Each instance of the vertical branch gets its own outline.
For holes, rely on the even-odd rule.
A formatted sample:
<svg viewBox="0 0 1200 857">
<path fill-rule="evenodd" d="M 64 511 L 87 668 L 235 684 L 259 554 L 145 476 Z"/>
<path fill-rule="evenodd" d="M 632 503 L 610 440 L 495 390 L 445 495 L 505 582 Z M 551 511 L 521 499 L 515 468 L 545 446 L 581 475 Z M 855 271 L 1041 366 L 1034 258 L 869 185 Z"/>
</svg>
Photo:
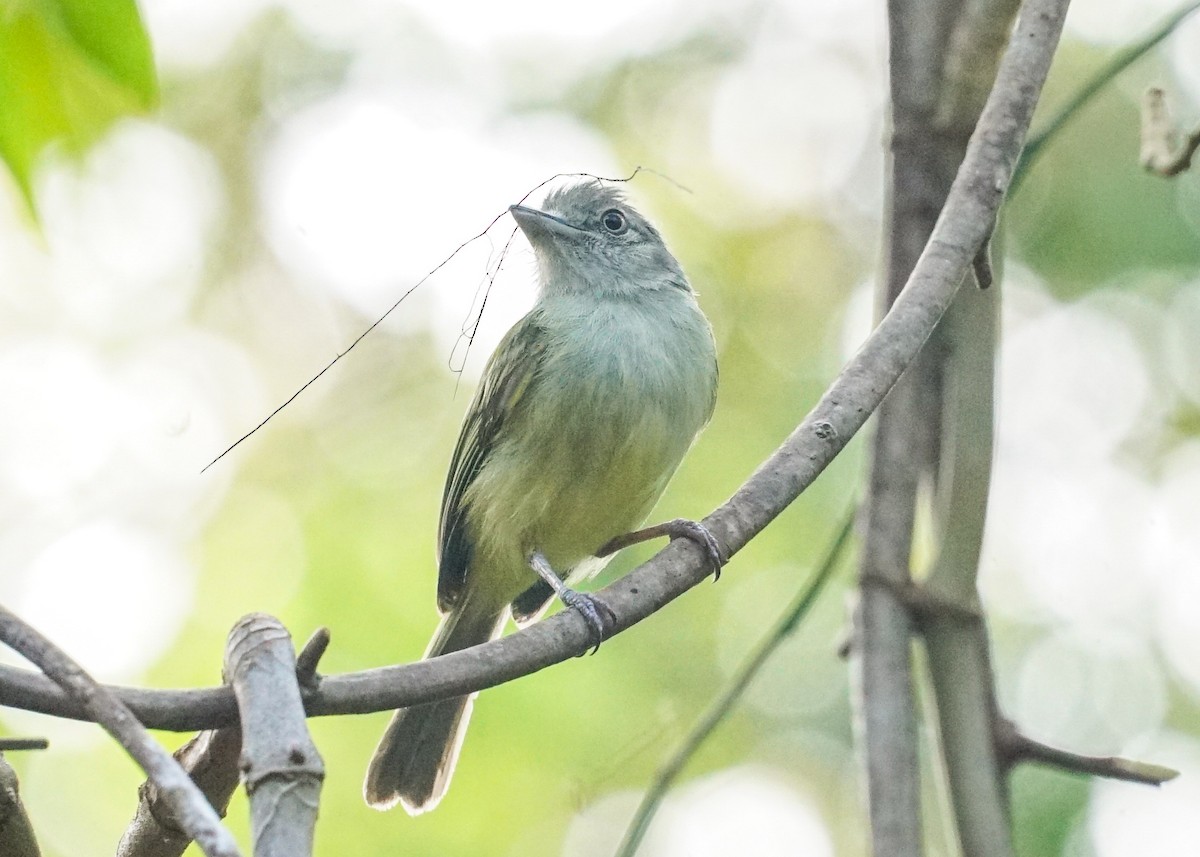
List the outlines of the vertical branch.
<svg viewBox="0 0 1200 857">
<path fill-rule="evenodd" d="M 975 590 L 991 463 L 992 389 L 997 291 L 959 293 L 941 326 L 881 411 L 867 502 L 859 634 L 873 842 L 876 855 L 919 854 L 917 782 L 907 641 L 894 631 L 905 611 L 903 592 L 913 591 L 908 567 L 918 479 L 931 480 L 942 512 L 939 555 L 930 577 L 927 603 L 949 602 L 955 609 L 921 611 L 955 815 L 964 854 L 1004 857 L 1011 854 L 1005 783 L 993 736 L 997 719 L 988 641 Z M 938 221 L 930 217 L 963 182 L 1003 194 L 1057 44 L 1067 0 L 1029 0 L 997 73 L 985 108 L 982 99 L 1013 11 L 1012 0 L 965 0 L 961 9 L 934 3 L 943 15 L 931 31 L 947 36 L 947 50 L 926 55 L 935 59 L 948 54 L 946 68 L 910 67 L 918 59 L 915 9 L 908 0 L 890 3 L 892 104 L 894 124 L 887 297 L 895 297 L 894 284 L 903 280 Z M 959 169 L 969 152 L 998 147 L 1001 137 L 1011 137 L 1004 168 L 988 176 Z M 901 676 L 883 674 L 889 665 L 903 670 Z"/>
<path fill-rule="evenodd" d="M 904 451 L 907 417 L 911 411 L 912 387 L 897 385 L 879 410 L 879 421 L 873 443 L 873 457 L 868 495 L 863 511 L 866 522 L 859 572 L 864 584 L 854 618 L 855 630 L 852 650 L 856 677 L 857 718 L 865 751 L 867 798 L 876 856 L 917 857 L 920 853 L 919 777 L 916 728 L 911 681 L 910 628 L 907 609 L 890 588 L 864 585 L 870 580 L 888 580 L 902 590 L 909 581 L 908 561 L 916 483 L 913 466 L 887 467 L 885 463 Z"/>
<path fill-rule="evenodd" d="M 1005 767 L 998 755 L 995 737 L 1000 720 L 996 705 L 986 623 L 979 607 L 976 586 L 992 458 L 994 359 L 998 288 L 989 292 L 967 291 L 959 294 L 936 337 L 945 354 L 946 384 L 941 410 L 943 458 L 936 479 L 939 523 L 939 552 L 925 587 L 932 603 L 954 605 L 955 609 L 931 611 L 921 623 L 929 659 L 946 773 L 961 849 L 971 857 L 1010 857 L 1012 848 Z M 1067 0 L 1026 0 L 1017 27 L 998 67 L 993 92 L 1023 91 L 1035 100 L 1046 77 L 1066 12 Z M 978 128 L 988 127 L 998 118 L 994 94 L 978 119 Z M 966 115 L 947 121 L 948 131 L 967 126 Z M 987 16 L 977 24 L 992 32 L 999 16 Z M 972 43 L 969 33 L 959 44 Z M 960 113 L 972 107 L 962 102 Z"/>
<path fill-rule="evenodd" d="M 992 739 L 997 712 L 986 622 L 979 610 L 976 583 L 991 475 L 994 427 L 994 380 L 1000 284 L 988 290 L 968 289 L 961 291 L 932 338 L 941 382 L 935 412 L 940 415 L 939 458 L 925 475 L 933 482 L 938 553 L 925 584 L 932 599 L 963 607 L 963 612 L 946 611 L 927 614 L 921 628 L 926 646 L 941 753 L 956 833 L 963 853 L 976 857 L 1010 857 L 1012 848 L 1007 782 Z M 944 89 L 936 120 L 943 154 L 939 183 L 948 190 L 994 83 L 1019 0 L 969 0 L 951 36 L 951 49 L 946 61 Z"/>
<path fill-rule="evenodd" d="M 964 853 L 973 857 L 1006 857 L 1013 854 L 1005 770 L 997 755 L 993 729 L 998 717 L 986 622 L 980 610 L 976 586 L 992 463 L 995 325 L 999 286 L 986 291 L 965 289 L 945 317 L 941 334 L 947 346 L 942 465 L 937 485 L 938 553 L 924 586 L 932 602 L 954 605 L 962 610 L 933 610 L 924 617 L 921 628 L 926 647 L 946 780 L 957 833 Z"/>
<path fill-rule="evenodd" d="M 915 857 L 921 853 L 920 782 L 911 671 L 909 614 L 898 594 L 911 583 L 909 563 L 920 463 L 934 458 L 933 435 L 922 416 L 922 399 L 928 395 L 919 358 L 879 407 L 863 514 L 864 524 L 859 573 L 863 586 L 855 618 L 855 670 L 858 676 L 858 716 L 865 752 L 868 804 L 875 854 L 890 857 Z M 886 277 L 881 284 L 880 311 L 886 312 L 900 292 L 921 255 L 945 198 L 930 176 L 937 165 L 929 131 L 939 86 L 940 63 L 958 2 L 929 3 L 918 0 L 890 0 L 889 9 L 892 148 L 889 177 Z"/>
<path fill-rule="evenodd" d="M 274 618 L 264 614 L 249 614 L 233 626 L 227 643 L 224 674 L 236 693 L 242 728 L 242 772 L 250 802 L 255 857 L 301 857 L 312 854 L 313 838 L 324 771 L 323 762 L 309 734 L 297 674 L 296 659 L 288 631 Z"/>
</svg>

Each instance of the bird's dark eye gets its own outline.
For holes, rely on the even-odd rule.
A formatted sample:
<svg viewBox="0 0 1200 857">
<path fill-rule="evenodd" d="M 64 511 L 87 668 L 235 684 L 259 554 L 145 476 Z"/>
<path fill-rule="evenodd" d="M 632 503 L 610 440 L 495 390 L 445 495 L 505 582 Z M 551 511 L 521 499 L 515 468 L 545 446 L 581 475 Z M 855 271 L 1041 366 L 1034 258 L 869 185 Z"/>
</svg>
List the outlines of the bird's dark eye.
<svg viewBox="0 0 1200 857">
<path fill-rule="evenodd" d="M 604 227 L 612 234 L 620 234 L 626 231 L 628 227 L 627 220 L 621 211 L 617 209 L 609 209 L 602 214 L 601 221 Z"/>
</svg>

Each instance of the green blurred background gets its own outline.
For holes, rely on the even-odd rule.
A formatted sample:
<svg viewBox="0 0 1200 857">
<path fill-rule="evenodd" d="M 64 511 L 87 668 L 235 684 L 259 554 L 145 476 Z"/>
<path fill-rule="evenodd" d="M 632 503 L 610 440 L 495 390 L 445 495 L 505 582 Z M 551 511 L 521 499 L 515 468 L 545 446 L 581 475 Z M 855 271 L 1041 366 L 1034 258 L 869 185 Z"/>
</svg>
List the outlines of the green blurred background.
<svg viewBox="0 0 1200 857">
<path fill-rule="evenodd" d="M 202 3 L 149 0 L 142 5 L 161 83 L 161 110 L 117 123 L 78 156 L 62 145 L 31 166 L 25 194 L 14 180 L 0 194 L 0 597 L 108 681 L 166 687 L 216 684 L 227 629 L 249 610 L 277 614 L 300 641 L 322 624 L 334 635 L 323 672 L 355 670 L 419 658 L 436 622 L 434 540 L 442 480 L 463 410 L 491 344 L 532 302 L 530 249 L 518 238 L 499 267 L 471 353 L 462 343 L 513 225 L 505 218 L 414 292 L 376 331 L 253 438 L 202 475 L 199 469 L 305 383 L 426 273 L 539 182 L 560 171 L 627 176 L 640 163 L 672 178 L 641 174 L 628 187 L 682 260 L 718 335 L 722 380 L 717 413 L 658 507 L 656 517 L 701 517 L 726 498 L 798 422 L 870 327 L 882 208 L 885 66 L 883 3 L 615 3 L 574 11 L 569 4 L 304 0 Z M 1193 174 L 1165 182 L 1137 168 L 1137 99 L 1149 83 L 1165 84 L 1185 122 L 1200 115 L 1200 22 L 1192 22 L 1113 84 L 1050 144 L 1009 208 L 996 480 L 982 577 L 1005 709 L 1033 736 L 1083 752 L 1131 754 L 1182 769 L 1186 776 L 1158 791 L 1022 769 L 1014 779 L 1014 813 L 1021 855 L 1119 856 L 1189 854 L 1200 834 L 1200 186 Z M 857 440 L 810 491 L 735 559 L 717 586 L 702 586 L 599 652 L 482 695 L 451 793 L 435 813 L 416 819 L 366 809 L 359 785 L 387 714 L 311 721 L 328 769 L 318 829 L 318 854 L 610 855 L 647 780 L 812 571 L 857 492 L 863 465 Z M 845 666 L 837 657 L 849 589 L 845 572 L 690 768 L 644 844 L 644 855 L 866 853 Z M 134 808 L 139 771 L 94 727 L 2 710 L 5 733 L 50 735 L 54 749 L 12 759 L 48 857 L 111 853 Z M 1172 4 L 1112 0 L 1077 5 L 1046 93 L 1042 119 L 1109 56 Z M 931 853 L 949 853 L 936 779 L 928 777 Z M 600 583 L 650 555 L 645 547 L 618 557 Z M 246 842 L 245 798 L 236 798 L 230 821 Z"/>
</svg>

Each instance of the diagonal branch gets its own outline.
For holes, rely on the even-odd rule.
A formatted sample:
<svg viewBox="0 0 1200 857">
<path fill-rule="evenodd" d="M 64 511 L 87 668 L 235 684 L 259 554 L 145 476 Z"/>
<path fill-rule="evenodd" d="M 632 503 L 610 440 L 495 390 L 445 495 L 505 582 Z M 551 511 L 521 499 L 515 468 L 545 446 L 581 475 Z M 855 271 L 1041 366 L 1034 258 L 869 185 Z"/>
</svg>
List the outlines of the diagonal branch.
<svg viewBox="0 0 1200 857">
<path fill-rule="evenodd" d="M 1057 40 L 1062 0 L 1030 0 L 998 85 L 994 90 L 932 237 L 896 303 L 799 426 L 730 499 L 703 521 L 732 556 L 771 522 L 813 482 L 858 431 L 912 361 L 948 307 L 993 225 L 1009 182 Z M 318 688 L 305 694 L 306 712 L 312 716 L 375 712 L 465 694 L 509 681 L 579 655 L 588 648 L 590 628 L 574 612 L 563 612 L 499 640 L 426 661 L 322 678 Z M 709 577 L 712 571 L 702 549 L 679 539 L 644 564 L 604 589 L 601 595 L 614 612 L 616 632 L 631 627 Z M 231 690 L 221 688 L 192 691 L 113 690 L 151 728 L 192 731 L 231 724 L 238 717 Z M 95 719 L 84 706 L 29 671 L 0 668 L 0 704 L 80 719 Z"/>
<path fill-rule="evenodd" d="M 238 783 L 238 763 L 241 747 L 241 733 L 235 726 L 201 732 L 182 745 L 173 755 L 217 813 L 223 817 Z M 138 788 L 139 800 L 135 815 L 123 834 L 116 852 L 116 857 L 182 857 L 192 839 L 182 830 L 159 790 L 150 779 Z"/>
<path fill-rule="evenodd" d="M 81 706 L 91 720 L 97 722 L 117 740 L 154 781 L 182 827 L 208 857 L 241 857 L 236 844 L 204 797 L 175 760 L 151 737 L 146 729 L 117 697 L 90 677 L 78 664 L 36 630 L 4 608 L 0 606 L 0 640 L 38 667 Z"/>
</svg>

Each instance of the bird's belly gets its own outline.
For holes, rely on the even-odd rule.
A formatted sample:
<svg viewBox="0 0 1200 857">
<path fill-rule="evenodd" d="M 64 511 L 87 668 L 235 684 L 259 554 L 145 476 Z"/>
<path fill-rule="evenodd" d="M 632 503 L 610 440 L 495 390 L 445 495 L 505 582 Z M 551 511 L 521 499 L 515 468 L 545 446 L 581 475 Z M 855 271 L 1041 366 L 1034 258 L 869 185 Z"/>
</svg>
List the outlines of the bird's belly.
<svg viewBox="0 0 1200 857">
<path fill-rule="evenodd" d="M 594 558 L 595 551 L 608 539 L 636 528 L 654 505 L 703 421 L 679 412 L 677 397 L 601 379 L 571 392 L 545 398 L 547 406 L 542 412 L 528 414 L 526 430 L 516 430 L 493 453 L 470 489 L 471 524 L 479 562 L 487 563 L 490 583 L 514 597 L 534 580 L 526 562 L 530 551 L 541 551 L 560 575 L 596 573 L 605 563 Z"/>
</svg>

